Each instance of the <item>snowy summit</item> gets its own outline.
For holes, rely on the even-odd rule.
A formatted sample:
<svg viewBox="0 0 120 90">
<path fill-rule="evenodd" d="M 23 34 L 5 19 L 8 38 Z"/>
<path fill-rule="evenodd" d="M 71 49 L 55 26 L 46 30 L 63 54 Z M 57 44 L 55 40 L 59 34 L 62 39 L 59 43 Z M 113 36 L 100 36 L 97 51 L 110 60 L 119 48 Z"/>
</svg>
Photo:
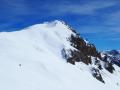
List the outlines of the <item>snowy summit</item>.
<svg viewBox="0 0 120 90">
<path fill-rule="evenodd" d="M 81 38 L 78 34 L 62 21 L 55 20 L 55 21 L 50 22 L 46 22 L 42 24 L 38 24 L 31 26 L 19 31 L 7 32 L 1 32 L 0 35 L 0 90 L 120 90 L 120 69 L 117 65 L 113 65 L 111 63 L 107 61 L 103 61 L 99 58 L 99 54 L 102 58 L 105 56 L 98 53 L 97 51 L 92 44 L 89 44 L 88 41 L 80 39 Z M 98 64 L 93 64 L 96 62 L 96 58 L 98 62 L 99 61 L 99 65 L 101 65 L 101 71 L 97 66 Z M 111 72 L 109 69 L 109 65 L 112 65 L 111 67 L 115 67 L 113 68 L 116 69 Z M 79 43 L 83 45 L 86 49 L 81 49 Z M 94 51 L 91 53 L 85 53 L 92 49 Z M 73 41 L 77 39 L 82 41 L 80 42 L 75 42 Z M 84 61 L 86 60 L 90 60 L 90 62 Z M 101 77 L 101 80 L 99 80 L 99 77 Z M 73 56 L 76 55 L 75 59 Z M 103 64 L 108 65 L 108 66 L 103 66 L 105 65 Z M 96 52 L 98 54 L 95 56 Z M 73 40 L 71 38 L 72 36 Z M 77 54 L 74 53 L 76 52 Z"/>
</svg>

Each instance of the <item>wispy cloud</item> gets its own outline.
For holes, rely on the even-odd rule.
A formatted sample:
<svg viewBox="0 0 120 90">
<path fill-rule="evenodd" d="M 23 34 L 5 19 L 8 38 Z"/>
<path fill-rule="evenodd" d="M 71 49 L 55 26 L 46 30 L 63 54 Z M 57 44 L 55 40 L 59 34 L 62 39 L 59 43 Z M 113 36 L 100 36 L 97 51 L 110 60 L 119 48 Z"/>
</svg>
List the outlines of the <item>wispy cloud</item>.
<svg viewBox="0 0 120 90">
<path fill-rule="evenodd" d="M 120 34 L 120 10 L 116 10 L 118 11 L 114 11 L 106 16 L 105 17 L 104 25 L 107 27 L 108 27 L 109 33 Z M 120 37 L 119 35 L 117 38 Z"/>
<path fill-rule="evenodd" d="M 120 26 L 120 19 L 119 21 L 120 17 L 120 10 L 116 11 L 114 11 L 106 16 L 105 18 L 106 18 L 105 24 L 107 25 L 116 26 Z"/>
<path fill-rule="evenodd" d="M 47 8 L 49 9 L 51 13 L 56 14 L 65 14 L 69 13 L 70 15 L 70 13 L 74 14 L 83 15 L 88 15 L 95 14 L 97 10 L 98 10 L 109 7 L 113 6 L 117 4 L 117 2 L 113 1 L 115 2 L 111 1 L 94 1 L 92 2 L 91 0 L 91 2 L 80 4 L 81 3 L 74 4 L 70 3 L 64 4 L 61 3 L 57 5 L 53 5 L 51 8 Z"/>
<path fill-rule="evenodd" d="M 97 34 L 100 33 L 98 34 L 105 32 L 103 33 L 107 32 L 106 29 L 106 27 L 102 26 L 84 26 L 86 27 L 81 27 L 79 31 L 81 32 L 79 33 L 86 34 Z"/>
<path fill-rule="evenodd" d="M 71 3 L 75 1 L 71 0 L 66 2 L 61 0 L 62 1 L 58 3 L 53 0 L 52 4 L 51 1 L 51 0 L 47 2 L 44 3 L 43 1 L 37 3 L 41 3 L 39 5 L 36 3 L 37 4 L 29 3 L 28 0 L 2 0 L 7 7 L 4 7 L 4 9 L 10 10 L 9 12 L 15 16 L 16 15 L 27 15 L 36 14 L 40 14 L 42 13 L 38 11 L 40 10 L 45 11 L 47 11 L 43 13 L 48 13 L 50 15 L 63 15 L 68 13 L 71 14 L 75 14 L 82 15 L 80 14 L 86 15 L 95 14 L 97 10 L 113 6 L 118 2 L 114 1 L 109 1 L 107 0 L 105 1 L 106 0 L 102 1 L 104 0 L 99 1 L 101 0 L 97 1 L 90 1 L 86 3 L 82 3 L 82 4 L 78 2 L 79 3 Z M 54 2 L 56 3 L 58 4 L 54 4 Z"/>
</svg>

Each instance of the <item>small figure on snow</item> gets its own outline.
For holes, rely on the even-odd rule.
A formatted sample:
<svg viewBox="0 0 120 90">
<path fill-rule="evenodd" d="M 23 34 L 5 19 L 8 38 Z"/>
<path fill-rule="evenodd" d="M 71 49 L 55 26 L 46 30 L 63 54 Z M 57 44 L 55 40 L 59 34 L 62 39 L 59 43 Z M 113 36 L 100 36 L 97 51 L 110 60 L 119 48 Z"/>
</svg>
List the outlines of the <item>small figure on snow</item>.
<svg viewBox="0 0 120 90">
<path fill-rule="evenodd" d="M 19 64 L 19 67 L 23 66 L 21 65 L 23 64 Z"/>
</svg>

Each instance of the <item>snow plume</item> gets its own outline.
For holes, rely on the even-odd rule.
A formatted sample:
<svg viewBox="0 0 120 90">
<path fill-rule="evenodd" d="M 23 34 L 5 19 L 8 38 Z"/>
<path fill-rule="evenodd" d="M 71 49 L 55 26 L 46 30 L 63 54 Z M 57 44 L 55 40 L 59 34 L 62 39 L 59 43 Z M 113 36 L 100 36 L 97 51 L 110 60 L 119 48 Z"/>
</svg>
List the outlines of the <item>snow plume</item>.
<svg viewBox="0 0 120 90">
<path fill-rule="evenodd" d="M 46 22 L 42 24 L 40 24 L 34 25 L 19 31 L 9 32 L 4 32 L 0 33 L 0 73 L 0 90 L 120 90 L 120 78 L 119 80 L 120 74 L 120 69 L 115 65 L 114 64 L 115 71 L 113 74 L 109 73 L 104 67 L 103 69 L 98 71 L 98 69 L 92 69 L 93 71 L 98 73 L 97 76 L 101 75 L 106 84 L 100 82 L 92 76 L 91 72 L 91 68 L 98 68 L 93 64 L 92 64 L 95 59 L 94 54 L 90 53 L 86 53 L 87 57 L 84 58 L 90 58 L 89 54 L 94 56 L 91 56 L 92 60 L 91 64 L 86 64 L 82 61 L 80 59 L 80 62 L 75 62 L 75 65 L 66 62 L 66 55 L 71 56 L 71 52 L 76 51 L 79 55 L 80 51 L 76 48 L 76 44 L 75 46 L 71 45 L 70 38 L 72 36 L 76 36 L 76 33 L 63 23 L 63 22 L 56 20 L 57 21 L 50 22 Z M 83 45 L 86 44 L 86 48 L 91 47 L 93 51 L 95 51 L 95 47 L 85 43 L 81 44 Z M 81 52 L 85 54 L 85 50 L 89 50 L 83 48 Z M 101 65 L 104 66 L 104 62 L 100 61 Z M 66 54 L 64 59 L 62 53 Z"/>
</svg>

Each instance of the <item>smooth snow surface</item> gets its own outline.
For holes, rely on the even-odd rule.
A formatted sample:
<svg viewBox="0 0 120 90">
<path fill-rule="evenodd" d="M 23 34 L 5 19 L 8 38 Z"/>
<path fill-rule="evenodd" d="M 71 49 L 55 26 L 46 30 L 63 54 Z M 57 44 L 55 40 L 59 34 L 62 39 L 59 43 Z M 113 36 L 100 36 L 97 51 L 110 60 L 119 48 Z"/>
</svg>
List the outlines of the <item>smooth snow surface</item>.
<svg viewBox="0 0 120 90">
<path fill-rule="evenodd" d="M 111 74 L 105 70 L 102 71 L 103 79 L 104 79 L 106 83 L 104 84 L 94 78 L 89 71 L 90 66 L 88 66 L 82 63 L 77 63 L 76 65 L 72 65 L 66 62 L 66 60 L 62 58 L 61 51 L 63 48 L 68 49 L 74 49 L 71 45 L 70 47 L 70 43 L 68 40 L 71 34 L 74 34 L 68 27 L 61 22 L 59 21 L 55 21 L 53 22 L 49 22 L 41 24 L 34 25 L 20 31 L 10 32 L 1 32 L 0 35 L 0 90 L 120 90 L 120 69 L 116 66 L 115 66 L 117 70 L 114 74 Z"/>
</svg>

